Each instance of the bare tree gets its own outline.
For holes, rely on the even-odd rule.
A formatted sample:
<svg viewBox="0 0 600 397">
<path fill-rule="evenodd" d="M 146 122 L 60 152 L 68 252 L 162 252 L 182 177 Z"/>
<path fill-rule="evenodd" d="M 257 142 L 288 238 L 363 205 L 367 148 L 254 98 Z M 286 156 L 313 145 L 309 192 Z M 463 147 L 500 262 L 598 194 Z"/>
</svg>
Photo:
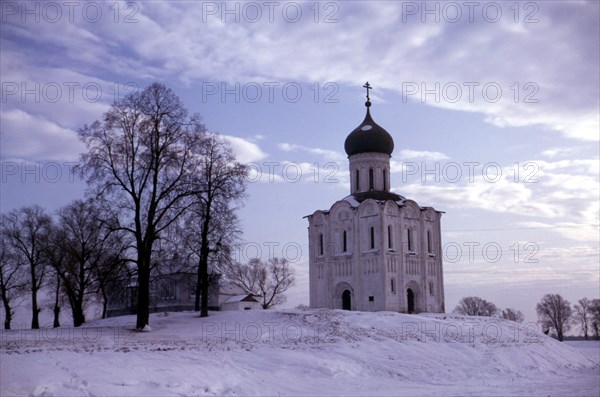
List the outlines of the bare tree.
<svg viewBox="0 0 600 397">
<path fill-rule="evenodd" d="M 233 264 L 228 267 L 227 277 L 235 284 L 242 288 L 246 293 L 261 297 L 263 309 L 267 309 L 273 306 L 284 303 L 286 300 L 285 292 L 295 283 L 294 270 L 286 260 L 274 257 L 265 262 L 257 258 L 252 259 L 246 264 Z"/>
<path fill-rule="evenodd" d="M 558 294 L 546 294 L 538 304 L 537 303 L 536 309 L 539 319 L 545 329 L 555 328 L 557 334 L 558 340 L 563 342 L 563 333 L 569 329 L 569 322 L 572 312 L 569 302 L 560 295 Z"/>
<path fill-rule="evenodd" d="M 108 314 L 108 309 L 109 293 L 110 289 L 120 281 L 131 277 L 131 272 L 127 265 L 129 261 L 125 256 L 126 245 L 124 248 L 123 244 L 118 244 L 114 246 L 109 246 L 107 250 L 95 268 L 93 268 L 94 278 L 97 284 L 95 289 L 96 295 L 100 300 L 102 307 L 102 311 L 101 318 L 107 318 Z"/>
<path fill-rule="evenodd" d="M 588 334 L 590 322 L 591 302 L 587 298 L 583 298 L 578 301 L 578 304 L 574 305 L 574 319 L 579 323 L 584 334 L 585 340 L 588 340 Z"/>
<path fill-rule="evenodd" d="M 600 299 L 593 299 L 590 303 L 590 325 L 595 335 L 596 340 L 600 340 Z"/>
<path fill-rule="evenodd" d="M 23 262 L 26 267 L 29 274 L 29 278 L 28 282 L 31 294 L 32 312 L 32 321 L 31 325 L 32 329 L 39 329 L 39 317 L 38 292 L 42 285 L 46 271 L 47 260 L 46 249 L 48 235 L 52 222 L 51 218 L 47 215 L 41 207 L 36 205 L 12 211 L 2 216 L 2 232 L 6 239 L 6 243 L 10 246 L 15 256 L 15 260 Z"/>
<path fill-rule="evenodd" d="M 23 262 L 18 260 L 11 251 L 11 247 L 6 243 L 6 239 L 3 233 L 0 236 L 0 292 L 5 312 L 4 329 L 8 330 L 11 329 L 11 323 L 14 313 L 12 303 L 15 299 L 19 298 L 22 294 L 26 285 Z"/>
<path fill-rule="evenodd" d="M 476 316 L 484 316 L 489 317 L 493 316 L 498 313 L 499 310 L 496 305 L 483 299 L 479 297 L 463 297 L 459 302 L 457 306 L 454 311 L 459 314 L 465 315 Z"/>
<path fill-rule="evenodd" d="M 53 312 L 54 318 L 53 325 L 55 329 L 60 326 L 60 314 L 62 299 L 62 285 L 60 273 L 60 268 L 63 266 L 68 254 L 67 250 L 63 245 L 65 241 L 65 236 L 62 230 L 54 223 L 50 227 L 45 246 L 45 254 L 47 262 L 48 271 L 51 282 L 48 282 L 48 286 L 52 287 L 54 294 L 54 303 Z"/>
<path fill-rule="evenodd" d="M 237 219 L 233 205 L 240 202 L 244 196 L 247 167 L 237 162 L 229 145 L 218 136 L 209 134 L 198 149 L 202 159 L 202 173 L 198 175 L 199 193 L 195 197 L 195 202 L 189 215 L 187 224 L 188 234 L 187 245 L 197 260 L 197 276 L 195 310 L 200 310 L 200 317 L 208 317 L 208 303 L 210 263 L 210 259 L 230 260 L 226 256 L 240 232 L 237 226 Z"/>
<path fill-rule="evenodd" d="M 113 227 L 130 234 L 134 241 L 138 285 L 137 328 L 141 329 L 149 324 L 149 293 L 151 272 L 155 263 L 152 259 L 154 243 L 160 239 L 161 233 L 180 217 L 190 207 L 190 196 L 199 193 L 195 178 L 200 168 L 200 159 L 195 151 L 200 145 L 206 133 L 198 115 L 188 116 L 188 112 L 178 97 L 168 88 L 161 84 L 154 83 L 142 91 L 130 94 L 120 101 L 113 104 L 105 114 L 103 120 L 83 127 L 79 134 L 89 150 L 82 155 L 79 170 L 81 176 L 85 177 L 94 194 L 105 199 L 111 204 Z"/>
<path fill-rule="evenodd" d="M 524 321 L 524 316 L 522 312 L 518 310 L 510 308 L 507 308 L 501 311 L 501 318 L 512 321 L 516 322 L 521 323 Z"/>
<path fill-rule="evenodd" d="M 236 243 L 241 233 L 238 219 L 233 209 L 226 208 L 214 209 L 209 223 L 205 223 L 206 208 L 198 202 L 187 215 L 179 230 L 183 246 L 180 252 L 185 253 L 185 260 L 187 264 L 187 269 L 196 273 L 195 302 L 195 311 L 201 311 L 201 317 L 206 316 L 208 307 L 208 291 L 205 290 L 204 286 L 211 288 L 212 283 L 218 282 L 220 276 L 223 272 L 223 268 L 232 261 L 232 248 Z M 203 247 L 209 250 L 203 251 Z"/>
<path fill-rule="evenodd" d="M 84 201 L 78 200 L 61 209 L 58 213 L 58 223 L 53 234 L 50 252 L 52 265 L 59 278 L 58 284 L 62 281 L 63 287 L 71 307 L 74 326 L 77 327 L 85 323 L 85 314 L 84 305 L 89 295 L 96 294 L 100 288 L 101 278 L 107 276 L 106 271 L 110 270 L 117 271 L 119 261 L 111 261 L 115 255 L 120 258 L 126 247 L 122 241 L 122 233 L 108 229 L 102 219 L 100 209 L 92 200 Z M 105 267 L 112 262 L 113 266 Z"/>
</svg>

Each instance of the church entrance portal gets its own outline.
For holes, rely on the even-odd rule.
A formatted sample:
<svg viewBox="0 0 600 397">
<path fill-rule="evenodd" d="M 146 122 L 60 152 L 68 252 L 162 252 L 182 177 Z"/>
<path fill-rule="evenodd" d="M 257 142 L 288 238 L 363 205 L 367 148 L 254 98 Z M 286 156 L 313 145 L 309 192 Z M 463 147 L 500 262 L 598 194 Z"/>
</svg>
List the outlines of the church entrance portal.
<svg viewBox="0 0 600 397">
<path fill-rule="evenodd" d="M 408 288 L 407 291 L 407 308 L 408 313 L 414 313 L 415 309 L 414 300 L 414 294 L 412 290 L 413 289 Z"/>
<path fill-rule="evenodd" d="M 348 290 L 344 290 L 344 291 L 342 294 L 342 309 L 345 310 L 351 310 L 351 292 Z"/>
</svg>

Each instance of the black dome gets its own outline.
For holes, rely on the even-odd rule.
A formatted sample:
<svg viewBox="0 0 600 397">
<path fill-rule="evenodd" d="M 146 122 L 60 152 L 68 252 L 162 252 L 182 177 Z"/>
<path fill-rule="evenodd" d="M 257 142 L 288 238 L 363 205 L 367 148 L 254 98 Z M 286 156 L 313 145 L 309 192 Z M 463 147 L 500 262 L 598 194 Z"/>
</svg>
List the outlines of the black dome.
<svg viewBox="0 0 600 397">
<path fill-rule="evenodd" d="M 394 143 L 390 134 L 383 128 L 374 122 L 371 116 L 368 107 L 365 118 L 361 124 L 349 134 L 345 141 L 345 150 L 348 156 L 360 153 L 372 152 L 383 153 L 390 155 L 393 151 L 394 147 Z"/>
</svg>

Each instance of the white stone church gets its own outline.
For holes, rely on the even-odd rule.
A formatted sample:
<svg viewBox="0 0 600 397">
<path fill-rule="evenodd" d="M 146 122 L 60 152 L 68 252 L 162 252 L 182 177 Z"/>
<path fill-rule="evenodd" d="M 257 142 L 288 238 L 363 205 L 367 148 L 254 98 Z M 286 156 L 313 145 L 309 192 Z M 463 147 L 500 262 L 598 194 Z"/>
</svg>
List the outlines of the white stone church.
<svg viewBox="0 0 600 397">
<path fill-rule="evenodd" d="M 383 128 L 374 122 L 370 114 L 369 87 L 367 82 L 367 111 L 364 121 L 347 136 L 345 143 L 345 150 L 348 156 L 351 181 L 351 194 L 333 204 L 329 210 L 318 210 L 307 217 L 309 222 L 309 248 L 310 306 L 314 308 L 327 308 L 366 311 L 393 311 L 407 313 L 430 312 L 445 312 L 440 220 L 442 213 L 431 207 L 421 207 L 415 202 L 390 191 L 390 160 L 394 147 L 392 136 Z"/>
</svg>

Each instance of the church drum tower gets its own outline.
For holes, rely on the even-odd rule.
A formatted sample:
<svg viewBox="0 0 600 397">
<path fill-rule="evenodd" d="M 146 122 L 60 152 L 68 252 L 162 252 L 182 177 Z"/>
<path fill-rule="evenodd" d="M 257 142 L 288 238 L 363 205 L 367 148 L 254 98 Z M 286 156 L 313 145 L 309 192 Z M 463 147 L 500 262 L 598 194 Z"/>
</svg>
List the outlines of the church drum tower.
<svg viewBox="0 0 600 397">
<path fill-rule="evenodd" d="M 333 204 L 329 210 L 318 210 L 308 216 L 310 304 L 312 308 L 325 308 L 366 311 L 393 311 L 407 313 L 430 312 L 445 312 L 440 221 L 442 213 L 431 207 L 421 207 L 414 201 L 403 197 L 390 191 L 390 159 L 395 145 L 391 135 L 374 121 L 370 113 L 369 82 L 364 86 L 367 90 L 366 115 L 362 123 L 347 136 L 344 148 L 348 156 L 351 186 L 349 195 Z"/>
</svg>

